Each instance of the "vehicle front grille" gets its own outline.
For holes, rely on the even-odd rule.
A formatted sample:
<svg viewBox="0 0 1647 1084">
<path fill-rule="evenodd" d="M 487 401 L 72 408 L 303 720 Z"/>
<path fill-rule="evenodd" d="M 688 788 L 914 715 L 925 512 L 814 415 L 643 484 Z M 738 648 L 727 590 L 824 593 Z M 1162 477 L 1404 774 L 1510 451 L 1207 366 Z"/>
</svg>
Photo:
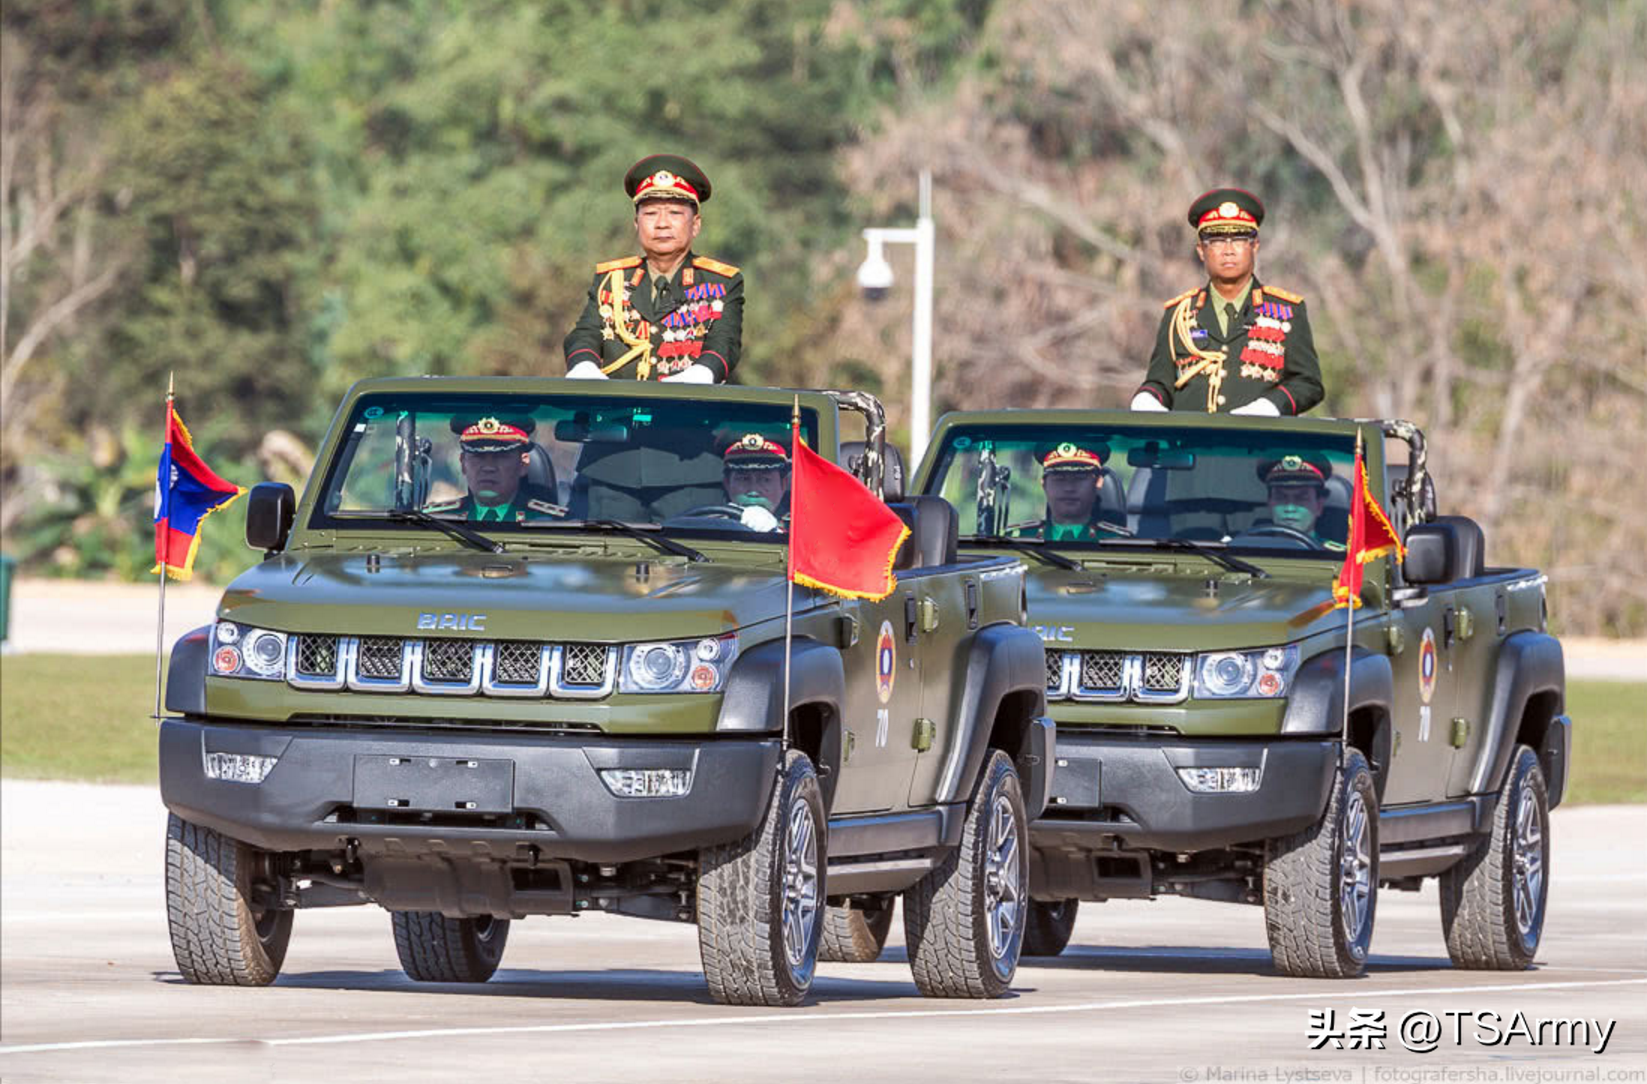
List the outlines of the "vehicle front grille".
<svg viewBox="0 0 1647 1084">
<path fill-rule="evenodd" d="M 295 669 L 299 674 L 317 677 L 329 677 L 337 673 L 339 657 L 339 636 L 302 635 L 296 638 Z"/>
<path fill-rule="evenodd" d="M 562 668 L 562 682 L 567 685 L 580 686 L 599 686 L 606 680 L 608 648 L 600 645 L 586 644 L 567 644 L 564 648 Z"/>
<path fill-rule="evenodd" d="M 484 641 L 455 638 L 413 639 L 300 634 L 290 637 L 288 649 L 288 684 L 299 689 L 380 694 L 413 692 L 425 695 L 455 696 L 474 695 L 521 698 L 597 699 L 609 695 L 616 686 L 618 647 L 594 644 L 557 644 L 529 641 Z"/>
<path fill-rule="evenodd" d="M 357 671 L 360 676 L 371 679 L 396 680 L 401 676 L 404 642 L 401 638 L 375 637 L 365 637 L 360 640 L 357 652 Z"/>
<path fill-rule="evenodd" d="M 1047 699 L 1107 702 L 1175 703 L 1187 698 L 1191 671 L 1190 654 L 1171 652 L 1131 652 L 1122 650 L 1105 649 L 1047 653 Z"/>
</svg>

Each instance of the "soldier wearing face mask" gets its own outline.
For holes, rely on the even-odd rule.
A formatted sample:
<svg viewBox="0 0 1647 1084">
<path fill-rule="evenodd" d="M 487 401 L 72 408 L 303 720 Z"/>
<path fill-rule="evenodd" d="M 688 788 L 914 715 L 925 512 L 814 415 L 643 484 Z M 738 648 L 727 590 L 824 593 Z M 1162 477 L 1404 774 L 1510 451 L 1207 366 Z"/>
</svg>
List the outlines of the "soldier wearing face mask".
<svg viewBox="0 0 1647 1084">
<path fill-rule="evenodd" d="M 1295 531 L 1320 547 L 1333 550 L 1344 550 L 1344 544 L 1324 538 L 1319 530 L 1321 516 L 1326 507 L 1327 495 L 1326 480 L 1332 476 L 1332 468 L 1326 459 L 1317 455 L 1289 455 L 1259 464 L 1258 473 L 1267 488 L 1269 518 L 1274 525 Z"/>
</svg>

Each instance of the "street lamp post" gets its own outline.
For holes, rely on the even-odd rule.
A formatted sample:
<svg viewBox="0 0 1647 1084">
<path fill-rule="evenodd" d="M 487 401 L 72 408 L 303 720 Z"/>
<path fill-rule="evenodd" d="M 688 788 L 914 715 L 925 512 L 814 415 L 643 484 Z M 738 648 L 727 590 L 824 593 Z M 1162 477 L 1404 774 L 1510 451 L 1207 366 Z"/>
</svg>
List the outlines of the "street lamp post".
<svg viewBox="0 0 1647 1084">
<path fill-rule="evenodd" d="M 868 256 L 858 270 L 858 282 L 868 299 L 879 300 L 887 297 L 894 280 L 894 274 L 884 255 L 884 244 L 911 243 L 915 246 L 915 291 L 912 342 L 912 363 L 910 469 L 914 468 L 924 453 L 931 426 L 932 338 L 935 230 L 931 212 L 931 174 L 923 169 L 920 175 L 918 220 L 914 228 L 867 228 L 862 231 L 869 248 Z"/>
</svg>

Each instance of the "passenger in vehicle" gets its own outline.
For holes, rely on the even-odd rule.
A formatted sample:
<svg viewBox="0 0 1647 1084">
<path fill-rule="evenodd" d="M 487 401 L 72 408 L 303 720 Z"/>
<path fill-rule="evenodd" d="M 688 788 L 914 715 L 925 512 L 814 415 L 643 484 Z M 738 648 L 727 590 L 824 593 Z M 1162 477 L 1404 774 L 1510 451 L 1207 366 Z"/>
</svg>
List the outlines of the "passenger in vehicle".
<svg viewBox="0 0 1647 1084">
<path fill-rule="evenodd" d="M 786 450 L 779 444 L 757 433 L 748 433 L 727 447 L 723 455 L 723 483 L 728 503 L 742 509 L 740 523 L 746 527 L 763 533 L 787 528 L 790 463 Z"/>
<path fill-rule="evenodd" d="M 1265 460 L 1258 465 L 1257 473 L 1267 488 L 1267 505 L 1271 525 L 1302 535 L 1316 545 L 1327 549 L 1344 550 L 1344 544 L 1326 538 L 1320 533 L 1321 517 L 1327 503 L 1327 480 L 1332 477 L 1332 466 L 1323 456 L 1289 454 L 1275 460 Z M 1263 525 L 1255 525 L 1255 529 L 1262 533 Z"/>
<path fill-rule="evenodd" d="M 460 499 L 429 503 L 423 510 L 433 515 L 457 515 L 473 522 L 524 522 L 537 519 L 565 517 L 567 509 L 553 502 L 553 494 L 526 484 L 534 423 L 531 418 L 501 419 L 489 416 L 476 419 L 454 418 L 449 426 L 458 437 L 460 452 L 460 469 L 469 491 Z"/>
<path fill-rule="evenodd" d="M 1099 520 L 1100 498 L 1105 481 L 1103 466 L 1109 454 L 1109 447 L 1100 444 L 1084 447 L 1071 442 L 1064 442 L 1042 452 L 1038 457 L 1042 468 L 1041 484 L 1047 500 L 1045 517 L 1039 524 L 1029 525 L 1012 533 L 1038 535 L 1048 541 L 1087 541 L 1120 536 L 1121 532 Z"/>
</svg>

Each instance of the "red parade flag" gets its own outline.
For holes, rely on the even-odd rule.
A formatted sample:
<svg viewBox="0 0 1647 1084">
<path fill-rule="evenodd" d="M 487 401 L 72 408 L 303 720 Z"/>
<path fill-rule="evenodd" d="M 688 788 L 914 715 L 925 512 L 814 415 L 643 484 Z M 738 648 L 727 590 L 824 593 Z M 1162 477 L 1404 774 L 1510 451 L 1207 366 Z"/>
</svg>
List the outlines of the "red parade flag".
<svg viewBox="0 0 1647 1084">
<path fill-rule="evenodd" d="M 1360 607 L 1365 564 L 1393 551 L 1399 560 L 1404 557 L 1404 549 L 1386 513 L 1370 490 L 1358 433 L 1347 546 L 1344 563 L 1332 586 L 1336 608 L 1341 606 Z"/>
<path fill-rule="evenodd" d="M 789 580 L 840 596 L 878 600 L 889 596 L 897 586 L 891 567 L 900 546 L 911 533 L 897 514 L 866 488 L 855 476 L 817 455 L 802 442 L 797 421 L 792 427 L 792 463 L 789 532 Z"/>
</svg>

